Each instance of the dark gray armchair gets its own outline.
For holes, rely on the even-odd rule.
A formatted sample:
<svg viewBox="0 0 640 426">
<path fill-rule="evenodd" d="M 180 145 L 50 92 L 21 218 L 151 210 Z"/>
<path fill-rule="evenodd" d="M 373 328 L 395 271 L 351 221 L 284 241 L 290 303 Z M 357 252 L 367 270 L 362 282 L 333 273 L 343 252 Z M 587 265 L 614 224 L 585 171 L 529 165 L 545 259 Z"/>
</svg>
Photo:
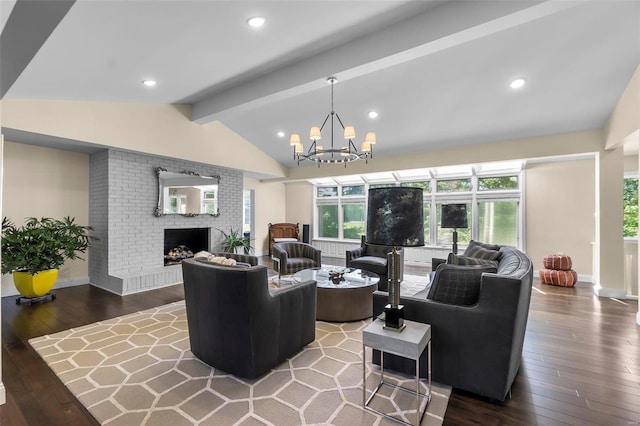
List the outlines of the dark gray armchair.
<svg viewBox="0 0 640 426">
<path fill-rule="evenodd" d="M 321 266 L 321 250 L 316 248 L 309 244 L 298 242 L 282 242 L 273 244 L 273 257 L 277 260 L 276 268 L 280 275 L 290 275 L 301 270 Z"/>
<path fill-rule="evenodd" d="M 195 356 L 212 367 L 243 378 L 254 379 L 263 375 L 315 340 L 316 294 L 316 281 L 309 281 L 269 293 L 266 266 L 236 267 L 216 265 L 193 259 L 182 261 L 186 310 L 191 350 Z"/>
<path fill-rule="evenodd" d="M 390 246 L 374 245 L 366 243 L 365 236 L 361 236 L 361 246 L 357 248 L 346 251 L 346 266 L 349 267 L 373 272 L 380 276 L 380 280 L 378 284 L 378 290 L 383 291 L 387 291 L 388 287 L 388 273 L 387 254 L 394 249 Z M 402 248 L 398 248 L 400 255 L 400 259 L 401 277 L 403 277 L 403 268 L 404 260 Z"/>
</svg>

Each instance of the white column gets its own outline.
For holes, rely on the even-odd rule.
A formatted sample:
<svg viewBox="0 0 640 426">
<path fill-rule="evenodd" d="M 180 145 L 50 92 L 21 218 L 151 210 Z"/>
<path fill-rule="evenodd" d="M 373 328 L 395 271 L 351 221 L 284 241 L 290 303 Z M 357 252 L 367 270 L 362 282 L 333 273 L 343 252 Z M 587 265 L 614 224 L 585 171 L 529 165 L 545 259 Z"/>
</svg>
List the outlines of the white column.
<svg viewBox="0 0 640 426">
<path fill-rule="evenodd" d="M 4 139 L 4 135 L 0 133 L 0 217 L 2 217 L 2 187 L 3 165 Z M 2 381 L 2 353 L 0 349 L 0 405 L 5 404 L 6 400 L 6 393 L 5 388 Z M 1 122 L 1 110 L 2 102 L 0 99 L 0 124 Z M 2 315 L 2 306 L 0 303 L 0 319 Z M 2 341 L 1 330 L 0 328 L 0 342 Z M 1 293 L 1 285 L 0 287 L 0 292 Z M 0 298 L 3 295 L 0 294 Z"/>
<path fill-rule="evenodd" d="M 596 157 L 596 255 L 594 259 L 597 263 L 594 293 L 599 296 L 606 297 L 625 298 L 626 294 L 624 286 L 624 253 L 623 230 L 623 178 L 624 174 L 623 153 L 623 147 L 599 152 Z"/>
</svg>

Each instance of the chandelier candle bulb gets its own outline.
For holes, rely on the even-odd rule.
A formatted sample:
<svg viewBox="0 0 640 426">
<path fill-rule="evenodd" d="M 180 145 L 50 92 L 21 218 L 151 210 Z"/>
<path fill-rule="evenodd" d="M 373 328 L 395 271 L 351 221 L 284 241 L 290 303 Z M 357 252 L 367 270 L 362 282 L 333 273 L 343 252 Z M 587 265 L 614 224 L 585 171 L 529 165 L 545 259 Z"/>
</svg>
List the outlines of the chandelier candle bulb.
<svg viewBox="0 0 640 426">
<path fill-rule="evenodd" d="M 310 139 L 314 141 L 320 140 L 321 138 L 321 131 L 319 127 L 312 127 L 310 130 Z"/>
<path fill-rule="evenodd" d="M 301 135 L 293 133 L 295 134 L 291 134 L 290 139 L 290 145 L 293 146 L 300 144 L 301 144 L 300 136 Z"/>
<path fill-rule="evenodd" d="M 365 138 L 365 142 L 369 144 L 370 145 L 372 145 L 376 143 L 376 137 L 375 132 L 367 132 Z"/>
<path fill-rule="evenodd" d="M 354 139 L 356 136 L 355 130 L 353 126 L 346 126 L 344 130 L 344 139 Z"/>
</svg>

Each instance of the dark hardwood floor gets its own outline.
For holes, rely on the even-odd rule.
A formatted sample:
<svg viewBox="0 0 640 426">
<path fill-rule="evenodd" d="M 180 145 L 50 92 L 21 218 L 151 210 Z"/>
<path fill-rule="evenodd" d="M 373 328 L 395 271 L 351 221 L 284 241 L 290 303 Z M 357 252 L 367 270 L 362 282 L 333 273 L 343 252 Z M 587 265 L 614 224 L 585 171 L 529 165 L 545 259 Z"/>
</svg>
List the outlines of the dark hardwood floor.
<svg viewBox="0 0 640 426">
<path fill-rule="evenodd" d="M 512 397 L 503 403 L 491 402 L 472 395 L 454 390 L 445 418 L 446 425 L 640 425 L 640 327 L 634 323 L 638 306 L 636 301 L 618 301 L 594 296 L 590 285 L 581 283 L 574 288 L 562 288 L 543 285 L 535 280 L 521 369 L 513 386 Z M 28 339 L 173 302 L 183 299 L 182 285 L 178 285 L 128 296 L 121 297 L 88 285 L 55 290 L 58 297 L 54 302 L 31 306 L 16 306 L 14 297 L 2 297 L 2 374 L 7 393 L 7 403 L 0 407 L 0 424 L 4 426 L 35 425 L 92 425 L 97 423 L 28 344 Z M 422 268 L 408 267 L 404 271 L 415 274 L 427 272 Z M 269 257 L 262 257 L 261 262 L 270 263 Z"/>
</svg>

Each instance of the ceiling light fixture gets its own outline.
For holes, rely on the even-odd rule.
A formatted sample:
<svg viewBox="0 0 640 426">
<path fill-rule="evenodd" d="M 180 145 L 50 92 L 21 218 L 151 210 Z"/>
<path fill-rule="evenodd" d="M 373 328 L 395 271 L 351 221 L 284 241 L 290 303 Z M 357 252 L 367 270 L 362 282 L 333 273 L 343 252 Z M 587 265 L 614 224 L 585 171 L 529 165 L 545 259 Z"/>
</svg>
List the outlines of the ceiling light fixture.
<svg viewBox="0 0 640 426">
<path fill-rule="evenodd" d="M 375 111 L 371 111 L 368 113 L 368 117 L 372 119 L 374 119 L 378 117 L 378 113 Z"/>
<path fill-rule="evenodd" d="M 520 78 L 514 80 L 510 83 L 510 87 L 513 89 L 518 89 L 524 86 L 526 82 L 524 79 Z"/>
<path fill-rule="evenodd" d="M 257 16 L 255 17 L 249 18 L 247 21 L 248 25 L 254 28 L 259 28 L 263 26 L 267 20 L 263 17 Z"/>
<path fill-rule="evenodd" d="M 147 87 L 153 87 L 158 83 L 154 80 L 146 79 L 142 81 L 142 84 L 146 86 Z"/>
<path fill-rule="evenodd" d="M 376 136 L 374 132 L 367 132 L 364 140 L 361 145 L 361 150 L 359 153 L 353 141 L 356 136 L 354 127 L 344 125 L 341 119 L 334 109 L 334 86 L 337 81 L 337 77 L 330 77 L 326 80 L 331 86 L 331 110 L 324 120 L 321 127 L 311 127 L 310 132 L 311 145 L 305 155 L 302 142 L 298 133 L 291 134 L 290 143 L 294 150 L 294 158 L 300 165 L 300 161 L 309 160 L 318 163 L 318 168 L 321 163 L 344 163 L 346 168 L 346 163 L 352 162 L 363 158 L 368 164 L 368 159 L 372 158 L 373 150 L 373 146 L 376 142 Z M 336 118 L 343 130 L 343 136 L 348 142 L 346 146 L 339 148 L 334 148 L 334 121 Z M 321 133 L 330 118 L 331 127 L 330 148 L 325 148 L 317 143 L 322 137 Z"/>
<path fill-rule="evenodd" d="M 279 131 L 275 134 L 277 134 L 277 136 L 281 138 L 285 136 L 285 133 L 283 131 Z"/>
</svg>

